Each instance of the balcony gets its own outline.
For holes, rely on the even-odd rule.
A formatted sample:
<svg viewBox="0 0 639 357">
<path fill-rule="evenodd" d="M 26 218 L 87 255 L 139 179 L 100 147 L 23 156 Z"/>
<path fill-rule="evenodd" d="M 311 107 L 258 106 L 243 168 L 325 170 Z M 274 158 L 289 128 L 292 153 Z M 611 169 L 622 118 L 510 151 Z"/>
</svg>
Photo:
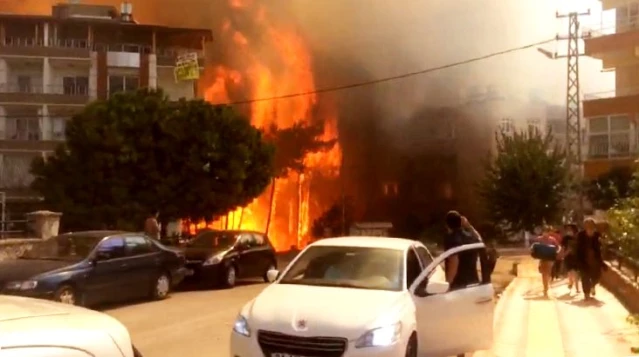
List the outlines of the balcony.
<svg viewBox="0 0 639 357">
<path fill-rule="evenodd" d="M 639 43 L 639 16 L 627 16 L 611 22 L 603 22 L 596 28 L 586 29 L 582 32 L 590 34 L 590 38 L 584 40 L 585 45 L 584 52 L 587 56 L 605 60 L 611 56 L 618 56 L 622 54 L 630 55 L 634 55 L 635 49 Z"/>
<path fill-rule="evenodd" d="M 634 88 L 622 88 L 615 90 L 585 94 L 583 104 L 583 113 L 584 117 L 593 117 L 605 115 L 630 113 L 639 113 L 639 87 Z"/>
<path fill-rule="evenodd" d="M 43 121 L 41 117 L 35 115 L 32 117 L 26 117 L 22 116 L 16 117 L 7 117 L 5 120 L 6 131 L 0 131 L 0 151 L 4 150 L 19 151 L 53 151 L 65 138 L 66 118 L 50 118 L 49 124 L 45 130 L 42 125 Z"/>
<path fill-rule="evenodd" d="M 89 102 L 89 90 L 88 86 L 80 85 L 50 85 L 45 87 L 39 85 L 8 83 L 0 83 L 0 103 L 42 104 L 79 105 L 83 105 Z"/>
<path fill-rule="evenodd" d="M 51 39 L 45 44 L 43 40 L 34 38 L 24 37 L 6 37 L 3 44 L 0 47 L 0 56 L 13 56 L 63 58 L 76 58 L 89 59 L 91 50 L 87 40 L 69 39 Z"/>
<path fill-rule="evenodd" d="M 584 162 L 584 172 L 586 177 L 590 179 L 594 179 L 607 172 L 612 168 L 632 165 L 639 153 L 632 130 L 629 130 L 624 132 L 600 133 L 589 134 L 587 156 Z"/>
</svg>

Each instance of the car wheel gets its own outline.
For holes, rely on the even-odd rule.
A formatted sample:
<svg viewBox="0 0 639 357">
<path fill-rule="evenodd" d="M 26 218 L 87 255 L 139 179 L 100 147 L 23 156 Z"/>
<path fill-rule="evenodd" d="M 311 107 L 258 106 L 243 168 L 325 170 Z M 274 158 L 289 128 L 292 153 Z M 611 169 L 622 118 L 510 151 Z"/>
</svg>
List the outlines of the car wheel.
<svg viewBox="0 0 639 357">
<path fill-rule="evenodd" d="M 68 285 L 62 285 L 55 291 L 54 296 L 54 300 L 61 303 L 65 304 L 74 305 L 78 305 L 78 298 L 75 290 L 72 286 Z"/>
<path fill-rule="evenodd" d="M 276 269 L 276 266 L 274 262 L 271 262 L 264 273 L 263 278 L 264 282 L 269 283 L 268 275 L 268 271 Z"/>
<path fill-rule="evenodd" d="M 236 268 L 232 265 L 226 269 L 224 281 L 224 285 L 227 287 L 231 288 L 235 286 L 237 277 L 237 272 Z"/>
<path fill-rule="evenodd" d="M 417 351 L 418 353 L 417 345 L 417 341 L 415 333 L 413 333 L 410 337 L 407 345 L 405 357 L 417 357 Z"/>
<path fill-rule="evenodd" d="M 156 300 L 161 300 L 167 298 L 170 293 L 171 289 L 171 283 L 170 276 L 166 273 L 161 273 L 156 279 L 153 287 L 152 298 Z"/>
</svg>

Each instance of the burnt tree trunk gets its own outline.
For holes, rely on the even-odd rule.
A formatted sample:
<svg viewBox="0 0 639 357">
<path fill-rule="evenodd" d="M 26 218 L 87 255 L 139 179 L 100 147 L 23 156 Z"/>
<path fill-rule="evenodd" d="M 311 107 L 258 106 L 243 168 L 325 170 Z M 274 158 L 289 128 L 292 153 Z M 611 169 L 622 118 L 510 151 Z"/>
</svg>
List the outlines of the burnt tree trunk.
<svg viewBox="0 0 639 357">
<path fill-rule="evenodd" d="M 267 220 L 266 222 L 265 233 L 268 237 L 269 234 L 270 224 L 272 219 L 273 211 L 275 200 L 275 191 L 276 181 L 278 181 L 274 178 L 272 179 L 271 188 L 269 206 L 269 210 Z"/>
</svg>

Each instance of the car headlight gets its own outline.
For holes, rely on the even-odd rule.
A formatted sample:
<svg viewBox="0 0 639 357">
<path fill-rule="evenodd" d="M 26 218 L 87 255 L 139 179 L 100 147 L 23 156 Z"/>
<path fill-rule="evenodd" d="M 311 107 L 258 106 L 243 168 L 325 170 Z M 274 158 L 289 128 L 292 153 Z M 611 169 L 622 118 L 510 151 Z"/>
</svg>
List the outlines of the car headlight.
<svg viewBox="0 0 639 357">
<path fill-rule="evenodd" d="M 250 329 L 247 320 L 244 316 L 240 315 L 238 315 L 235 321 L 233 326 L 233 330 L 234 332 L 244 336 L 249 337 L 250 335 Z"/>
<path fill-rule="evenodd" d="M 38 283 L 37 281 L 11 281 L 13 282 L 8 282 L 5 287 L 9 290 L 29 290 L 33 289 L 37 287 Z"/>
<path fill-rule="evenodd" d="M 210 265 L 214 265 L 220 263 L 222 259 L 222 254 L 218 254 L 207 259 L 203 264 L 205 266 Z"/>
<path fill-rule="evenodd" d="M 398 341 L 401 331 L 401 323 L 399 322 L 394 324 L 373 329 L 370 330 L 363 334 L 356 342 L 355 346 L 356 348 L 373 347 L 377 347 L 388 346 L 393 344 Z"/>
</svg>

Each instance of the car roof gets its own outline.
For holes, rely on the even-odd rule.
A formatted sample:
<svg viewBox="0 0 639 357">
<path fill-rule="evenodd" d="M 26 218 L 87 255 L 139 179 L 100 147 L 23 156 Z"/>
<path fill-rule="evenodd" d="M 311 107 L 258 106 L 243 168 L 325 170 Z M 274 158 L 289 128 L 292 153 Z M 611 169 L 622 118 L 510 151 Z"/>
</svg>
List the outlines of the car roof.
<svg viewBox="0 0 639 357">
<path fill-rule="evenodd" d="M 41 337 L 43 332 L 55 337 L 55 332 L 64 334 L 70 332 L 72 336 L 75 331 L 94 331 L 108 334 L 122 348 L 131 343 L 126 327 L 114 318 L 104 313 L 79 307 L 46 300 L 21 297 L 0 295 L 0 349 L 5 342 L 20 342 L 19 339 Z M 13 336 L 7 341 L 2 342 L 2 337 Z"/>
<path fill-rule="evenodd" d="M 321 239 L 311 244 L 310 246 L 340 246 L 357 247 L 378 248 L 400 250 L 406 250 L 410 247 L 416 245 L 417 241 L 402 238 L 382 237 L 354 236 L 350 236 L 346 237 L 341 237 Z"/>
<path fill-rule="evenodd" d="M 133 234 L 134 232 L 121 231 L 113 230 L 94 230 L 90 231 L 84 231 L 70 232 L 59 234 L 65 236 L 71 236 L 92 237 L 101 238 L 115 235 L 126 234 Z"/>
</svg>

